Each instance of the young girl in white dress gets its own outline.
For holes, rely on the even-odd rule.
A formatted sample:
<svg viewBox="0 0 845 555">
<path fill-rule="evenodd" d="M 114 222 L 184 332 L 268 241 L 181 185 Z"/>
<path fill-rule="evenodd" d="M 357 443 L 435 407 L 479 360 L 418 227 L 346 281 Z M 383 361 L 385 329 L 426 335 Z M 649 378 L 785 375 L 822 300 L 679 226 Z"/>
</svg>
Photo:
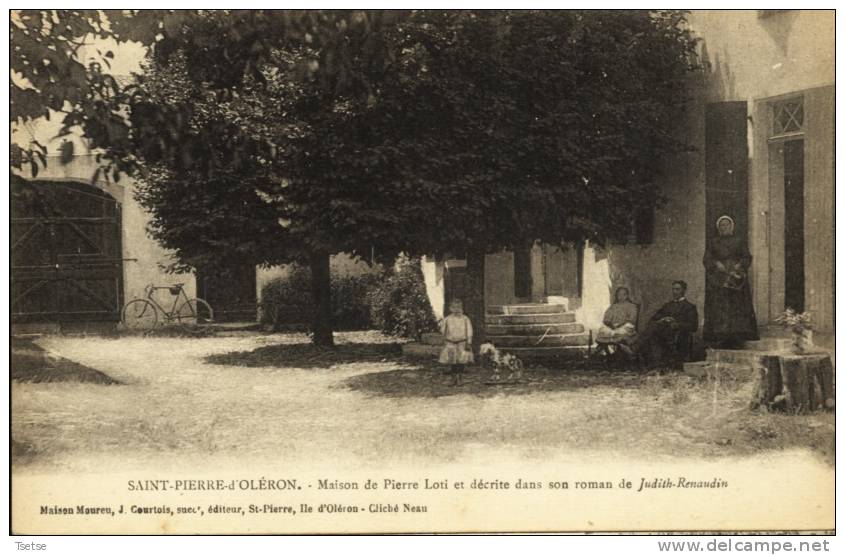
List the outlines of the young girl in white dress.
<svg viewBox="0 0 845 555">
<path fill-rule="evenodd" d="M 439 323 L 440 331 L 444 338 L 445 344 L 440 354 L 439 363 L 449 365 L 452 376 L 452 385 L 461 385 L 465 365 L 474 362 L 472 347 L 473 328 L 470 319 L 463 312 L 463 304 L 461 300 L 455 299 L 449 303 L 450 314 Z"/>
</svg>

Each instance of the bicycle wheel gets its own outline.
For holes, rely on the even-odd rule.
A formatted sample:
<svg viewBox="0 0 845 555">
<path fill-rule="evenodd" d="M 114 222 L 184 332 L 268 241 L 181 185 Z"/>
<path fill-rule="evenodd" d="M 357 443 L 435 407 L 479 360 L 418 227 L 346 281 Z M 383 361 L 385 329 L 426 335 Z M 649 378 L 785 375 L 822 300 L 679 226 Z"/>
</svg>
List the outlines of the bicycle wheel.
<svg viewBox="0 0 845 555">
<path fill-rule="evenodd" d="M 213 321 L 213 310 L 207 302 L 201 299 L 189 299 L 177 308 L 174 315 L 177 323 L 185 330 L 189 330 L 198 326 L 209 324 Z"/>
<path fill-rule="evenodd" d="M 131 330 L 151 330 L 156 327 L 158 320 L 157 310 L 153 304 L 147 300 L 143 299 L 135 299 L 124 305 L 121 316 L 121 320 L 125 328 Z"/>
</svg>

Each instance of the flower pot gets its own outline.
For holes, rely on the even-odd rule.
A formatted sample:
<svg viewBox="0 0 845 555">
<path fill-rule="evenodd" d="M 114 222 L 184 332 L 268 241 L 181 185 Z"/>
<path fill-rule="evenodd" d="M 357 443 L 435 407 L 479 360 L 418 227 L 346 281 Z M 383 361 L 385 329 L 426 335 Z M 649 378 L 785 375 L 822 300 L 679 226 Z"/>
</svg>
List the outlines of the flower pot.
<svg viewBox="0 0 845 555">
<path fill-rule="evenodd" d="M 813 331 L 806 329 L 800 332 L 793 332 L 793 337 L 792 352 L 796 354 L 803 354 L 812 349 L 813 345 Z"/>
</svg>

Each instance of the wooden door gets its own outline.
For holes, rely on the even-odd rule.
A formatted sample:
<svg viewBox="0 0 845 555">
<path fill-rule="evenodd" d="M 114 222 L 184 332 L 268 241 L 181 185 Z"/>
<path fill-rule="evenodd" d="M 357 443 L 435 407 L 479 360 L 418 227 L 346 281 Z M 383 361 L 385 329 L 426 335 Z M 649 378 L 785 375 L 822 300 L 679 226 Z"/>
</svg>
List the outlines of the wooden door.
<svg viewBox="0 0 845 555">
<path fill-rule="evenodd" d="M 805 254 L 804 203 L 804 140 L 792 140 L 784 143 L 783 153 L 784 193 L 785 206 L 784 235 L 785 304 L 786 306 L 802 313 L 805 308 L 805 270 L 804 266 Z"/>
<path fill-rule="evenodd" d="M 706 237 L 708 241 L 717 234 L 715 222 L 722 215 L 728 215 L 734 220 L 736 233 L 747 239 L 748 235 L 748 152 L 747 129 L 747 105 L 745 101 L 712 103 L 706 107 L 705 137 L 706 225 Z"/>
<path fill-rule="evenodd" d="M 29 181 L 13 175 L 11 183 L 11 320 L 16 323 L 37 322 L 119 321 L 123 300 L 122 285 L 121 211 L 119 203 L 108 194 L 89 184 L 59 181 Z"/>
</svg>

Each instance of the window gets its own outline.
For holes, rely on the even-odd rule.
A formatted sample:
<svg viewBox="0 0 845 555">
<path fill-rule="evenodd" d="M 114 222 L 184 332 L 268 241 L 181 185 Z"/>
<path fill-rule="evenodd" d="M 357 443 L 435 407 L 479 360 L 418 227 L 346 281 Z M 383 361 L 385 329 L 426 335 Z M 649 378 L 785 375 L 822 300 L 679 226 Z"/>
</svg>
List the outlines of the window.
<svg viewBox="0 0 845 555">
<path fill-rule="evenodd" d="M 633 219 L 633 233 L 635 243 L 641 245 L 654 243 L 655 211 L 653 207 L 637 209 Z"/>
<path fill-rule="evenodd" d="M 772 136 L 777 137 L 796 134 L 803 133 L 804 129 L 804 120 L 803 97 L 798 97 L 779 101 L 772 103 L 773 115 L 772 119 L 773 123 Z"/>
</svg>

